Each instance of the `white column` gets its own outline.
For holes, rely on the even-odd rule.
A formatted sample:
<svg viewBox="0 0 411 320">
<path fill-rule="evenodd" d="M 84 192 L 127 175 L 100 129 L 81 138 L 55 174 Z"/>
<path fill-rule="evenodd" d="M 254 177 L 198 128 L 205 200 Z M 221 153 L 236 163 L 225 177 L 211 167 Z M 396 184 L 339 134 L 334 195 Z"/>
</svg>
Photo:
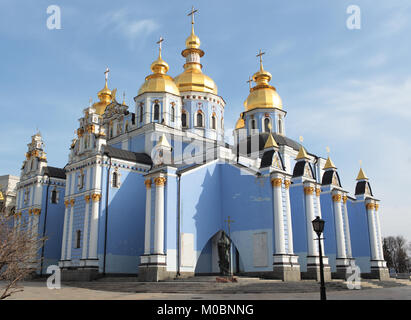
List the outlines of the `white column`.
<svg viewBox="0 0 411 320">
<path fill-rule="evenodd" d="M 348 214 L 347 209 L 347 203 L 346 205 L 347 200 L 347 196 L 345 194 L 343 197 L 344 215 L 345 225 L 344 223 L 345 228 L 345 232 L 347 249 L 347 256 L 348 258 L 352 258 L 352 251 L 351 244 L 350 231 Z"/>
<path fill-rule="evenodd" d="M 162 177 L 158 177 L 153 180 L 155 181 L 156 187 L 155 211 L 154 237 L 154 254 L 164 254 L 164 186 L 167 178 Z"/>
<path fill-rule="evenodd" d="M 341 194 L 335 194 L 332 196 L 334 211 L 334 216 L 336 233 L 337 251 L 337 258 L 346 258 L 346 250 L 344 234 L 344 228 L 342 216 L 341 203 Z"/>
<path fill-rule="evenodd" d="M 310 186 L 306 186 L 305 188 L 304 186 L 305 200 L 306 225 L 307 236 L 308 250 L 308 256 L 317 256 L 318 254 L 318 250 L 315 244 L 316 235 L 314 233 L 312 222 L 315 219 L 314 214 L 313 195 L 314 191 L 314 187 Z"/>
<path fill-rule="evenodd" d="M 151 230 L 151 183 L 152 185 L 151 179 L 147 179 L 146 181 L 145 179 L 146 191 L 146 201 L 145 222 L 145 235 L 144 250 L 144 254 L 150 254 L 150 250 Z"/>
<path fill-rule="evenodd" d="M 275 236 L 275 254 L 286 254 L 285 246 L 284 231 L 284 226 L 282 202 L 282 179 L 278 177 L 271 179 L 273 190 L 274 199 L 273 204 Z"/>
<path fill-rule="evenodd" d="M 69 223 L 69 210 L 68 208 L 69 204 L 69 200 L 67 200 L 64 202 L 65 206 L 65 212 L 64 217 L 63 232 L 62 243 L 61 256 L 61 260 L 65 260 L 66 256 L 66 249 L 67 231 L 67 227 Z"/>
<path fill-rule="evenodd" d="M 316 188 L 315 193 L 316 191 L 316 195 L 315 199 L 317 208 L 317 214 L 320 218 L 322 217 L 321 206 L 320 200 L 321 190 L 320 188 Z M 323 249 L 323 255 L 325 255 L 324 248 L 324 239 L 321 239 L 321 245 Z"/>
<path fill-rule="evenodd" d="M 97 259 L 97 255 L 98 235 L 98 222 L 99 206 L 99 202 L 101 198 L 101 194 L 93 194 L 92 197 L 92 208 L 90 226 L 90 236 L 89 251 L 88 258 L 91 259 Z"/>
<path fill-rule="evenodd" d="M 378 213 L 379 204 L 376 203 L 375 206 L 375 210 L 374 212 L 376 224 L 378 235 L 377 239 L 379 246 L 376 248 L 378 248 L 379 260 L 384 260 L 382 245 L 381 231 L 379 214 Z"/>
<path fill-rule="evenodd" d="M 71 260 L 72 239 L 72 231 L 73 223 L 74 209 L 74 205 L 75 201 L 76 200 L 72 199 L 70 201 L 71 206 L 70 211 L 69 223 L 68 232 L 68 236 L 67 251 L 66 260 Z"/>
<path fill-rule="evenodd" d="M 292 224 L 291 209 L 289 191 L 289 187 L 291 183 L 289 180 L 284 180 L 285 190 L 286 210 L 287 219 L 288 225 L 287 223 L 288 239 L 288 251 L 289 255 L 294 253 L 293 246 L 293 237 Z"/>
<path fill-rule="evenodd" d="M 368 218 L 368 224 L 370 241 L 371 249 L 371 259 L 374 260 L 378 260 L 378 253 L 376 243 L 377 245 L 376 226 L 374 218 L 374 210 L 375 206 L 374 203 L 366 203 L 366 206 Z"/>
<path fill-rule="evenodd" d="M 85 216 L 83 231 L 83 242 L 82 259 L 86 259 L 87 257 L 88 240 L 88 236 L 89 216 L 89 207 L 90 197 L 91 196 L 87 195 L 85 197 L 85 203 L 86 201 L 85 208 L 85 212 L 84 216 Z"/>
</svg>

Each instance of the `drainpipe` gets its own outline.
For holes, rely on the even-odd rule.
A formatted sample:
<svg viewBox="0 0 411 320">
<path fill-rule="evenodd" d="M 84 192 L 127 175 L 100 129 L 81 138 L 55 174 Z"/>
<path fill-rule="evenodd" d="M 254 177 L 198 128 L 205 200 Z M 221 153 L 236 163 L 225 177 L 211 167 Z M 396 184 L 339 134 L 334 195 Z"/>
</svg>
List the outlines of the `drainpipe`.
<svg viewBox="0 0 411 320">
<path fill-rule="evenodd" d="M 181 256 L 181 248 L 180 244 L 181 240 L 180 241 L 181 233 L 181 228 L 180 224 L 181 218 L 181 211 L 180 206 L 181 201 L 180 198 L 181 190 L 181 173 L 177 173 L 178 179 L 177 200 L 177 273 L 176 277 L 178 277 L 182 274 L 180 274 Z"/>
<path fill-rule="evenodd" d="M 106 209 L 105 216 L 105 220 L 104 245 L 104 249 L 103 268 L 103 275 L 107 274 L 106 273 L 106 260 L 107 240 L 107 235 L 108 215 L 108 207 L 109 191 L 110 171 L 111 170 L 112 162 L 111 157 L 109 157 L 110 164 L 109 164 L 107 177 L 106 184 L 106 196 L 105 211 Z"/>
<path fill-rule="evenodd" d="M 48 205 L 48 200 L 50 181 L 50 176 L 47 175 L 48 179 L 47 189 L 46 194 L 46 202 L 44 218 L 43 229 L 43 233 L 42 237 L 43 239 L 42 241 L 43 243 L 41 251 L 41 261 L 40 272 L 40 276 L 42 276 L 43 262 L 44 257 L 44 253 L 45 239 L 44 241 L 45 236 L 47 219 Z"/>
</svg>

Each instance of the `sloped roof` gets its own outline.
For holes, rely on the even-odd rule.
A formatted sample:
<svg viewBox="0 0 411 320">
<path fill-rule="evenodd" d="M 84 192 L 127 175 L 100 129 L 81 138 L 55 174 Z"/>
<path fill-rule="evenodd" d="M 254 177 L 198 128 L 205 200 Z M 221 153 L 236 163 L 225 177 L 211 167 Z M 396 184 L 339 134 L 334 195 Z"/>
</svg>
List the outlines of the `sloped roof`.
<svg viewBox="0 0 411 320">
<path fill-rule="evenodd" d="M 136 153 L 131 151 L 119 149 L 111 146 L 106 145 L 104 148 L 104 154 L 110 156 L 108 157 L 129 161 L 152 166 L 151 165 L 153 164 L 151 157 L 145 153 Z"/>
<path fill-rule="evenodd" d="M 47 176 L 61 179 L 66 179 L 66 174 L 64 169 L 55 167 L 48 166 L 44 168 L 44 175 L 49 175 Z"/>
</svg>

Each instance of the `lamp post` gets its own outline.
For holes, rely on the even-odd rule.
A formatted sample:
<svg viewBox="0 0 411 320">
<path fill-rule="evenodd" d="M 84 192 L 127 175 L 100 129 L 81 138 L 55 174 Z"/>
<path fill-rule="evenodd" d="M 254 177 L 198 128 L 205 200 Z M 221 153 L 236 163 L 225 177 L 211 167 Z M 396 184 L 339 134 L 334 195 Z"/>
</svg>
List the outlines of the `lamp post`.
<svg viewBox="0 0 411 320">
<path fill-rule="evenodd" d="M 321 235 L 324 229 L 324 227 L 325 221 L 323 220 L 318 216 L 312 221 L 313 228 L 316 233 L 318 237 L 319 250 L 320 266 L 320 282 L 321 280 L 320 294 L 321 300 L 326 300 L 326 292 L 324 280 L 324 273 L 323 268 L 324 270 L 322 253 L 321 240 Z"/>
</svg>

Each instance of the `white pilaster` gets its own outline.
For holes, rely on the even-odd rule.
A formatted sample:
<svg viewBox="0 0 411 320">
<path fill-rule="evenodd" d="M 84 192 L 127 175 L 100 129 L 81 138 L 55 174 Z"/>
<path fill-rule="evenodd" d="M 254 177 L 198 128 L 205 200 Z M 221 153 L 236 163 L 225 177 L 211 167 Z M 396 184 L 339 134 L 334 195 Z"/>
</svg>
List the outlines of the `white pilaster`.
<svg viewBox="0 0 411 320">
<path fill-rule="evenodd" d="M 89 255 L 88 256 L 89 259 L 97 259 L 97 255 L 98 235 L 98 220 L 99 206 L 99 202 L 101 198 L 101 194 L 93 194 L 92 197 L 92 211 L 91 213 L 90 232 Z"/>
<path fill-rule="evenodd" d="M 318 251 L 317 247 L 315 243 L 316 236 L 313 229 L 312 222 L 315 218 L 314 215 L 314 211 L 313 198 L 314 188 L 312 185 L 308 184 L 308 185 L 304 187 L 305 198 L 305 202 L 306 224 L 307 237 L 308 251 L 308 256 L 316 256 L 318 255 Z"/>
<path fill-rule="evenodd" d="M 347 199 L 347 195 L 343 196 L 344 218 L 345 222 L 344 227 L 345 225 L 345 232 L 347 248 L 347 256 L 348 258 L 352 258 L 352 251 L 351 244 L 350 231 L 348 214 L 347 207 L 347 203 L 346 205 Z"/>
<path fill-rule="evenodd" d="M 341 205 L 341 201 L 342 197 L 340 193 L 337 193 L 332 196 L 334 211 L 334 216 L 336 233 L 337 251 L 337 258 L 346 258 L 346 250 L 344 232 L 344 227 L 343 223 Z"/>
<path fill-rule="evenodd" d="M 289 191 L 289 187 L 291 183 L 289 180 L 284 180 L 285 189 L 285 193 L 286 211 L 287 218 L 288 244 L 288 251 L 289 255 L 294 253 L 293 246 L 293 237 L 292 224 L 291 209 Z"/>
<path fill-rule="evenodd" d="M 379 246 L 377 247 L 379 258 L 379 260 L 384 260 L 382 245 L 381 230 L 380 222 L 380 218 L 378 212 L 379 204 L 376 203 L 374 207 L 375 207 L 375 211 L 374 212 L 376 224 L 377 230 L 377 235 L 378 233 L 377 239 Z"/>
<path fill-rule="evenodd" d="M 151 183 L 152 185 L 151 179 L 149 179 L 145 181 L 146 189 L 146 201 L 145 222 L 145 235 L 144 250 L 144 254 L 150 254 L 150 250 L 151 230 Z"/>
<path fill-rule="evenodd" d="M 85 205 L 85 212 L 84 216 L 85 216 L 83 231 L 83 242 L 82 259 L 86 259 L 87 257 L 88 240 L 89 214 L 89 207 L 90 197 L 91 196 L 87 195 L 85 197 L 86 204 Z"/>
<path fill-rule="evenodd" d="M 164 254 L 164 186 L 166 182 L 166 177 L 158 177 L 153 180 L 155 181 L 156 187 L 155 211 L 154 235 L 154 254 Z"/>
<path fill-rule="evenodd" d="M 374 218 L 374 210 L 375 206 L 374 203 L 367 202 L 366 205 L 367 212 L 368 218 L 368 224 L 370 241 L 371 249 L 371 259 L 374 260 L 378 260 L 379 257 L 377 249 L 377 241 L 376 230 L 376 226 Z"/>
<path fill-rule="evenodd" d="M 282 197 L 282 178 L 275 176 L 271 181 L 273 189 L 274 200 L 273 203 L 274 222 L 275 234 L 275 254 L 286 254 L 285 246 L 284 231 L 283 209 L 282 204 L 283 206 Z"/>
<path fill-rule="evenodd" d="M 64 219 L 63 230 L 62 245 L 61 256 L 61 260 L 65 260 L 66 256 L 66 249 L 67 231 L 68 233 L 67 229 L 69 222 L 69 215 L 70 209 L 68 208 L 69 204 L 69 200 L 67 200 L 64 202 L 65 206 L 65 210 Z"/>
<path fill-rule="evenodd" d="M 74 214 L 74 206 L 75 200 L 73 199 L 71 199 L 70 203 L 71 205 L 70 210 L 69 225 L 68 230 L 68 234 L 67 251 L 66 260 L 71 260 L 72 239 L 73 218 Z"/>
</svg>

